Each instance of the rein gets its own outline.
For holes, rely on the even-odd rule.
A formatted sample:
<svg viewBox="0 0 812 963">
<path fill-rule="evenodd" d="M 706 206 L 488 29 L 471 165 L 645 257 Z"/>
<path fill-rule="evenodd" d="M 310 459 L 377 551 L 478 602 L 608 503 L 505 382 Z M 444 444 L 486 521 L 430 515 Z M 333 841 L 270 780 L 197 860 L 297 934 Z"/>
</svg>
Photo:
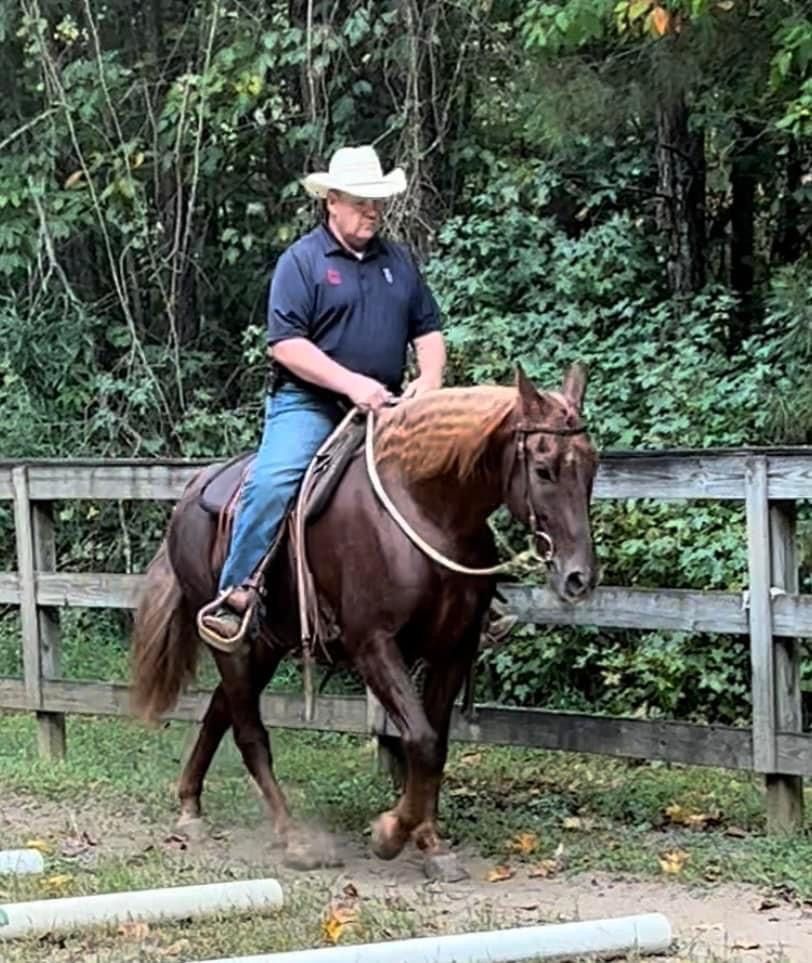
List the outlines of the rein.
<svg viewBox="0 0 812 963">
<path fill-rule="evenodd" d="M 517 556 L 504 563 L 484 568 L 468 567 L 448 558 L 425 541 L 412 527 L 399 511 L 385 491 L 375 464 L 373 440 L 374 432 L 374 414 L 371 410 L 367 415 L 365 442 L 365 459 L 368 477 L 375 493 L 389 514 L 401 530 L 415 546 L 436 563 L 453 572 L 466 575 L 487 576 L 509 571 L 517 561 Z M 514 458 L 518 457 L 525 464 L 525 492 L 530 530 L 539 538 L 547 543 L 547 550 L 542 556 L 544 563 L 551 564 L 555 554 L 555 547 L 552 538 L 539 528 L 530 496 L 530 468 L 526 454 L 526 441 L 528 435 L 539 433 L 563 436 L 568 436 L 585 433 L 587 427 L 567 428 L 549 428 L 521 424 L 516 428 L 517 442 Z M 507 473 L 507 479 L 512 474 L 512 469 Z"/>
</svg>

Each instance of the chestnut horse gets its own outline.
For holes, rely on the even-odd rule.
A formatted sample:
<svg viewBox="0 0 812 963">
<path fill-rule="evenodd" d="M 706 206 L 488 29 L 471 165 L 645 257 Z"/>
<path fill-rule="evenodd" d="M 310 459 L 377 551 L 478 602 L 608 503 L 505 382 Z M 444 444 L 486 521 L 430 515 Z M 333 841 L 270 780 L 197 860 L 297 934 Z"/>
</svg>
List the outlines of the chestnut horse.
<svg viewBox="0 0 812 963">
<path fill-rule="evenodd" d="M 460 574 L 432 560 L 406 536 L 375 495 L 362 458 L 353 459 L 325 511 L 307 527 L 307 553 L 317 590 L 335 615 L 341 630 L 340 656 L 359 673 L 401 733 L 406 765 L 404 789 L 395 807 L 379 816 L 372 828 L 372 849 L 379 858 L 392 859 L 413 839 L 426 858 L 427 870 L 452 860 L 437 830 L 438 795 L 446 759 L 452 706 L 477 653 L 482 625 L 496 589 L 496 575 Z M 560 391 L 540 393 L 519 367 L 516 387 L 481 386 L 435 390 L 381 412 L 374 428 L 374 456 L 382 486 L 406 520 L 428 545 L 463 567 L 491 567 L 498 561 L 488 517 L 501 505 L 531 529 L 547 565 L 550 584 L 563 601 L 575 603 L 589 595 L 597 579 L 590 524 L 590 500 L 597 459 L 580 415 L 586 380 L 582 367 L 570 368 Z M 203 781 L 217 747 L 230 726 L 247 768 L 267 804 L 273 827 L 293 863 L 312 862 L 301 850 L 303 833 L 295 833 L 285 798 L 274 776 L 269 738 L 260 716 L 260 696 L 283 656 L 300 648 L 294 551 L 287 536 L 264 575 L 267 604 L 259 631 L 236 652 L 211 651 L 221 675 L 179 783 L 180 827 L 200 822 Z M 138 715 L 155 720 L 173 706 L 183 686 L 193 678 L 198 645 L 194 613 L 215 595 L 218 573 L 210 562 L 217 521 L 201 507 L 198 496 L 213 468 L 197 474 L 176 506 L 165 540 L 150 565 L 135 620 L 133 643 L 133 703 Z M 421 694 L 414 685 L 409 670 L 420 659 L 426 667 Z"/>
</svg>

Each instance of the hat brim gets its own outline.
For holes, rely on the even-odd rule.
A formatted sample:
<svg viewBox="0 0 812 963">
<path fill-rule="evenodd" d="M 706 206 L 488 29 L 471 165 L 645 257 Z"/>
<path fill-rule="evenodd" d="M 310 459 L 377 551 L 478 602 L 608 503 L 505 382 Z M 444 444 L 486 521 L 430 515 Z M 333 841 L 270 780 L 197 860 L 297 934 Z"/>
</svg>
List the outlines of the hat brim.
<svg viewBox="0 0 812 963">
<path fill-rule="evenodd" d="M 336 190 L 357 197 L 372 199 L 383 199 L 397 195 L 405 191 L 407 186 L 405 174 L 402 168 L 397 167 L 384 177 L 372 182 L 351 182 L 334 177 L 327 172 L 318 172 L 308 175 L 301 182 L 305 189 L 314 197 L 325 198 L 329 190 Z"/>
</svg>

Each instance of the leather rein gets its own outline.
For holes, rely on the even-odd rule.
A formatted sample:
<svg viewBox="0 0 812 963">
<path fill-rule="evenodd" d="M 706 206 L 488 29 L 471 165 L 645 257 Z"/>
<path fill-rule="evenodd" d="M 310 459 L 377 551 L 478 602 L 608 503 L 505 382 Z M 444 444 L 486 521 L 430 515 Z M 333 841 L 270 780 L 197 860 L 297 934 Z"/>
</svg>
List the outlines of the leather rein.
<svg viewBox="0 0 812 963">
<path fill-rule="evenodd" d="M 513 560 L 484 568 L 472 568 L 453 561 L 427 543 L 412 527 L 399 511 L 385 491 L 375 464 L 374 451 L 374 413 L 370 411 L 367 415 L 365 443 L 365 458 L 367 473 L 374 491 L 391 517 L 412 543 L 431 559 L 448 570 L 465 575 L 487 576 L 504 572 L 512 568 Z M 527 437 L 534 434 L 546 434 L 566 437 L 586 433 L 586 425 L 570 428 L 557 428 L 521 423 L 513 430 L 516 436 L 514 456 L 509 469 L 505 474 L 505 490 L 509 484 L 516 458 L 524 464 L 525 496 L 528 514 L 528 526 L 535 536 L 548 546 L 541 558 L 549 566 L 555 557 L 555 546 L 550 534 L 540 528 L 530 495 L 530 466 L 527 454 Z"/>
</svg>

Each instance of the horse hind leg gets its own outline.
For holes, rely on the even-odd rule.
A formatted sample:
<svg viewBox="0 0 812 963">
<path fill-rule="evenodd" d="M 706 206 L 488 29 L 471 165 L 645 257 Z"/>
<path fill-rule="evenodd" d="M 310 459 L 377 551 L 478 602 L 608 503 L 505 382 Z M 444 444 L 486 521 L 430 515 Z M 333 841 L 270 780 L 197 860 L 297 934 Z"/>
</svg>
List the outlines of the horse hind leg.
<svg viewBox="0 0 812 963">
<path fill-rule="evenodd" d="M 289 810 L 283 793 L 274 776 L 270 740 L 262 721 L 259 706 L 260 695 L 272 676 L 284 652 L 279 648 L 268 644 L 263 638 L 254 639 L 249 648 L 231 653 L 212 650 L 222 680 L 218 689 L 222 689 L 224 700 L 213 698 L 209 708 L 212 713 L 211 727 L 202 729 L 184 775 L 189 774 L 189 781 L 180 783 L 186 793 L 186 806 L 191 816 L 195 811 L 195 792 L 199 805 L 199 792 L 205 772 L 230 720 L 236 743 L 247 769 L 267 807 L 275 836 L 280 843 L 286 840 L 290 823 Z M 229 714 L 225 719 L 224 706 Z"/>
<path fill-rule="evenodd" d="M 221 682 L 213 692 L 193 748 L 184 767 L 178 787 L 178 795 L 180 803 L 180 813 L 176 827 L 189 835 L 198 835 L 202 829 L 202 813 L 201 798 L 205 777 L 218 747 L 231 724 L 231 717 L 224 688 Z"/>
</svg>

